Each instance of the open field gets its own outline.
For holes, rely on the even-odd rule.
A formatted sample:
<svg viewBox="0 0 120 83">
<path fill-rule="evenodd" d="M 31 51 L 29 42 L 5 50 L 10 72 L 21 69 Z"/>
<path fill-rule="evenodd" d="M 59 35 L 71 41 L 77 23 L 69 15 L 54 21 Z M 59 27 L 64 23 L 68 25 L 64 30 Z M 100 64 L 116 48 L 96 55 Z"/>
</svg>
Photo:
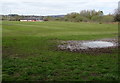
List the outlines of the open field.
<svg viewBox="0 0 120 83">
<path fill-rule="evenodd" d="M 91 54 L 79 53 L 75 53 L 64 51 L 60 51 L 56 50 L 56 45 L 59 44 L 55 42 L 58 40 L 89 40 L 107 38 L 114 38 L 118 36 L 118 25 L 116 24 L 109 24 L 89 23 L 82 23 L 62 22 L 13 22 L 3 21 L 3 25 L 2 23 L 3 29 L 3 81 L 21 81 L 25 80 L 34 81 L 38 80 L 41 81 L 82 81 L 101 80 L 119 80 L 118 75 L 118 54 L 116 49 L 113 49 L 114 53 L 106 53 L 93 55 Z"/>
</svg>

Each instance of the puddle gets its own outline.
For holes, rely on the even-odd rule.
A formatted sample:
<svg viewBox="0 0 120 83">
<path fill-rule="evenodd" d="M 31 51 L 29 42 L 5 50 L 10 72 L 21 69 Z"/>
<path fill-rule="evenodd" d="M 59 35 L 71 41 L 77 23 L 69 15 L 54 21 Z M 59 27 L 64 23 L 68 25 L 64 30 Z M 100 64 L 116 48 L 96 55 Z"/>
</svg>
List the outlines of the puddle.
<svg viewBox="0 0 120 83">
<path fill-rule="evenodd" d="M 101 51 L 106 52 L 111 52 L 111 50 L 109 49 L 116 48 L 117 48 L 118 44 L 118 41 L 115 39 L 114 41 L 113 39 L 109 40 L 105 39 L 107 40 L 99 40 L 85 41 L 71 41 L 73 40 L 69 41 L 64 41 L 60 42 L 63 44 L 58 45 L 58 49 L 63 50 L 68 50 L 74 52 L 85 52 L 83 51 L 88 52 L 86 51 L 91 52 L 98 52 L 96 51 L 103 52 Z"/>
<path fill-rule="evenodd" d="M 103 41 L 92 41 L 83 43 L 82 44 L 83 47 L 94 48 L 102 48 L 115 46 L 115 44 L 111 42 Z"/>
</svg>

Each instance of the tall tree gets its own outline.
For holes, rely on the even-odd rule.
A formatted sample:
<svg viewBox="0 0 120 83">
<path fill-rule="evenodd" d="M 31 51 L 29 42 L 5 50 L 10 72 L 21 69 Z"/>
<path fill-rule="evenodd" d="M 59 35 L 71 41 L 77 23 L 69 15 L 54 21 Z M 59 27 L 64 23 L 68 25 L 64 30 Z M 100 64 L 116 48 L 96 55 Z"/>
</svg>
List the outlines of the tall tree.
<svg viewBox="0 0 120 83">
<path fill-rule="evenodd" d="M 116 9 L 114 14 L 115 16 L 114 15 L 114 20 L 120 22 L 120 8 Z"/>
</svg>

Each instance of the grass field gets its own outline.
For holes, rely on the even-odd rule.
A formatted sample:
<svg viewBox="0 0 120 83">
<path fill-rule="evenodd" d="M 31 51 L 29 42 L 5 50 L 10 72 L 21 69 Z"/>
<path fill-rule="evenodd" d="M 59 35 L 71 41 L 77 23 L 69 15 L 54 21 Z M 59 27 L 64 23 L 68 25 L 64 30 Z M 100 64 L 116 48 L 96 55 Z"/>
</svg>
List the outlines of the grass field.
<svg viewBox="0 0 120 83">
<path fill-rule="evenodd" d="M 3 81 L 21 81 L 25 80 L 34 81 L 64 81 L 82 81 L 103 80 L 109 80 L 107 81 L 115 80 L 119 80 L 118 73 L 118 54 L 117 52 L 109 54 L 96 54 L 98 55 L 87 54 L 75 53 L 63 51 L 57 51 L 56 48 L 57 43 L 54 41 L 59 40 L 89 40 L 107 38 L 112 38 L 117 37 L 118 29 L 117 24 L 109 24 L 89 23 L 82 23 L 62 22 L 11 22 L 3 21 L 3 55 Z"/>
</svg>

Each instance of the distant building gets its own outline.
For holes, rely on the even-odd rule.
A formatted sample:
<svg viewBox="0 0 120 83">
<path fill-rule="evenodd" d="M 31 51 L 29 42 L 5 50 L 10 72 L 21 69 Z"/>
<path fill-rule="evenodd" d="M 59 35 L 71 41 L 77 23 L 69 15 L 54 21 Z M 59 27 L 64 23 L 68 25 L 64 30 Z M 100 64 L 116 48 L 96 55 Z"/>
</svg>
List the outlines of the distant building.
<svg viewBox="0 0 120 83">
<path fill-rule="evenodd" d="M 20 19 L 20 21 L 30 21 L 35 22 L 33 21 L 38 21 L 42 22 L 44 20 L 32 19 Z"/>
</svg>

